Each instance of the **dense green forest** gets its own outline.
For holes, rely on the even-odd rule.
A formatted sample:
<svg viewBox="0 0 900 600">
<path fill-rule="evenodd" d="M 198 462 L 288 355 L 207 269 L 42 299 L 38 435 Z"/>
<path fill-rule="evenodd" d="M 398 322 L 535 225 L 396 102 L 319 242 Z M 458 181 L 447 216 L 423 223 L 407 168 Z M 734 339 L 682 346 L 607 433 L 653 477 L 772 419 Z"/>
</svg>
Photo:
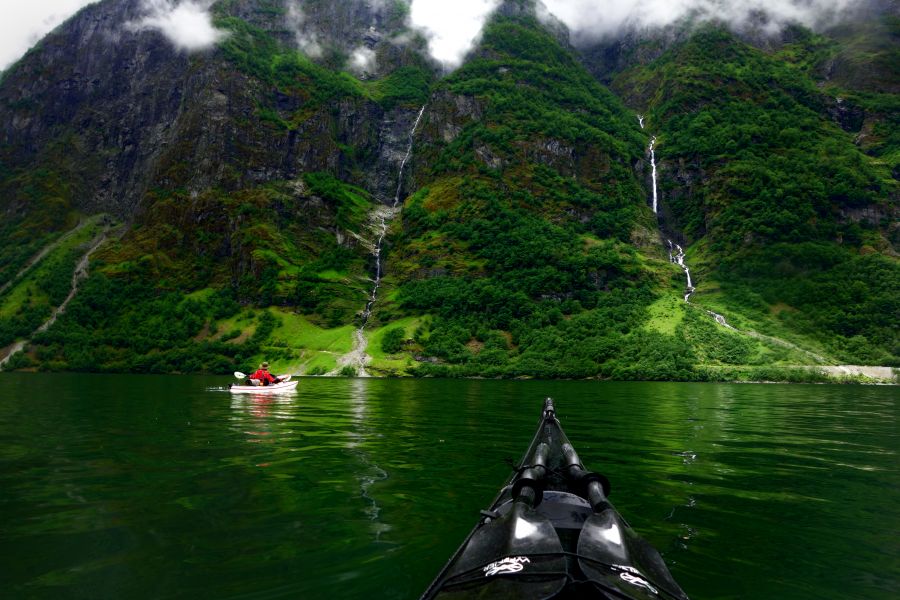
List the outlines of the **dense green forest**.
<svg viewBox="0 0 900 600">
<path fill-rule="evenodd" d="M 75 155 L 61 155 L 68 128 L 30 164 L 17 164 L 11 147 L 0 153 L 0 202 L 10 216 L 0 229 L 0 313 L 0 348 L 27 338 L 31 342 L 6 368 L 165 373 L 246 371 L 265 357 L 282 372 L 355 374 L 337 360 L 350 351 L 373 285 L 378 219 L 373 166 L 384 154 L 380 122 L 409 122 L 425 104 L 405 180 L 392 170 L 386 177 L 392 189 L 404 190 L 401 213 L 385 224 L 383 279 L 366 330 L 371 374 L 486 377 L 550 377 L 679 380 L 818 380 L 822 375 L 803 366 L 845 363 L 900 366 L 900 267 L 897 260 L 898 96 L 873 76 L 857 82 L 844 74 L 825 81 L 822 65 L 841 57 L 890 77 L 891 63 L 848 30 L 830 37 L 797 28 L 786 43 L 761 51 L 720 27 L 704 27 L 658 54 L 627 64 L 606 88 L 591 74 L 585 58 L 527 15 L 494 16 L 463 66 L 443 76 L 423 55 L 421 39 L 392 55 L 392 67 L 376 76 L 357 76 L 337 68 L 347 60 L 334 50 L 315 61 L 285 43 L 278 32 L 238 18 L 224 2 L 217 10 L 216 25 L 231 32 L 209 56 L 219 89 L 240 89 L 212 186 L 195 188 L 197 141 L 206 135 L 202 105 L 182 116 L 182 136 L 161 150 L 156 177 L 123 228 L 92 255 L 90 275 L 57 323 L 45 333 L 31 335 L 68 293 L 73 269 L 97 228 L 66 236 L 91 211 L 72 208 L 89 183 L 90 164 L 81 175 Z M 683 302 L 684 272 L 669 261 L 665 238 L 683 243 L 698 288 L 690 303 Z M 659 217 L 649 207 L 649 136 L 655 135 L 662 201 Z M 28 261 L 51 242 L 59 245 L 35 266 Z M 707 310 L 723 314 L 734 329 L 718 325 Z M 881 35 L 897 30 L 896 20 L 887 19 Z"/>
<path fill-rule="evenodd" d="M 633 117 L 612 94 L 594 81 L 575 58 L 532 20 L 497 20 L 487 28 L 476 56 L 440 85 L 437 91 L 474 97 L 480 105 L 480 119 L 467 122 L 453 141 L 419 147 L 422 188 L 406 203 L 388 269 L 407 277 L 397 278 L 399 311 L 433 314 L 430 326 L 413 333 L 413 343 L 443 364 L 425 363 L 417 369 L 420 374 L 445 374 L 566 377 L 612 374 L 615 355 L 632 341 L 654 296 L 655 275 L 642 268 L 639 252 L 631 243 L 633 229 L 654 227 L 646 209 L 644 192 L 630 167 L 642 155 L 645 141 Z M 421 265 L 431 270 L 432 277 L 417 277 Z"/>
<path fill-rule="evenodd" d="M 674 225 L 691 241 L 702 241 L 693 260 L 704 265 L 703 276 L 721 284 L 720 306 L 762 320 L 772 318 L 771 307 L 781 307 L 775 319 L 794 330 L 820 340 L 832 354 L 848 362 L 897 364 L 900 346 L 896 324 L 900 309 L 900 267 L 895 259 L 882 255 L 896 245 L 899 231 L 892 221 L 898 186 L 886 156 L 897 152 L 890 136 L 866 153 L 854 144 L 854 136 L 828 117 L 839 90 L 822 91 L 807 68 L 824 40 L 809 33 L 775 55 L 751 48 L 726 31 L 709 28 L 650 64 L 624 73 L 615 84 L 643 102 L 649 128 L 659 132 L 658 153 L 664 168 L 663 189 Z M 854 218 L 854 214 L 872 215 L 876 218 Z"/>
</svg>

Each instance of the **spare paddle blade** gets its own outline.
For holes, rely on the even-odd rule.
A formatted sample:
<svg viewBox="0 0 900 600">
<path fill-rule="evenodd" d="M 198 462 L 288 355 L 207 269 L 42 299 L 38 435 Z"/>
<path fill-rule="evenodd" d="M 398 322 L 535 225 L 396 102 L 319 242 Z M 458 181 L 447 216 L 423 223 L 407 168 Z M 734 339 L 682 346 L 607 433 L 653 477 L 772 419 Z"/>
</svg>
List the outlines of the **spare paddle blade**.
<svg viewBox="0 0 900 600">
<path fill-rule="evenodd" d="M 667 598 L 688 599 L 685 594 L 674 580 L 658 552 L 632 530 L 616 511 L 610 508 L 600 513 L 591 515 L 585 523 L 579 537 L 577 549 L 581 569 L 588 579 L 598 584 L 601 588 L 618 590 L 624 597 L 648 600 Z"/>
<path fill-rule="evenodd" d="M 561 591 L 567 580 L 565 569 L 566 563 L 559 537 L 548 518 L 517 501 L 504 515 L 480 527 L 473 535 L 456 563 L 449 571 L 434 597 L 442 599 L 498 599 L 539 600 L 553 597 Z"/>
</svg>

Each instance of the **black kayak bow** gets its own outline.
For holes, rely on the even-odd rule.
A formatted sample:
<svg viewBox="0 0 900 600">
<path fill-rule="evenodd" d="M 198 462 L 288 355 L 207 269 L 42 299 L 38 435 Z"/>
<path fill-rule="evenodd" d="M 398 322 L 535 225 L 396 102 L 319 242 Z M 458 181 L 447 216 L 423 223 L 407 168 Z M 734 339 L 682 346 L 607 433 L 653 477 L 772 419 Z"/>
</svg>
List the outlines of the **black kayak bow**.
<svg viewBox="0 0 900 600">
<path fill-rule="evenodd" d="M 658 552 L 635 533 L 609 502 L 610 483 L 603 475 L 586 470 L 558 422 L 552 398 L 545 401 L 538 430 L 519 467 L 465 540 L 422 596 L 422 600 L 479 599 L 632 599 L 645 600 L 666 599 L 687 600 L 687 596 L 674 580 Z"/>
</svg>

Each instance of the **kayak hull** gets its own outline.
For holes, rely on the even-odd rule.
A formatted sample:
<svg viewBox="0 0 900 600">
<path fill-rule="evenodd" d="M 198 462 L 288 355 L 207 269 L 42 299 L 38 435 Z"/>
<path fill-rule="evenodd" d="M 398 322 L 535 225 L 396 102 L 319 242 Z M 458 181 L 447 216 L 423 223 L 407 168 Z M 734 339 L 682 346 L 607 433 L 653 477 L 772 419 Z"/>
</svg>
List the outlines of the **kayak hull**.
<svg viewBox="0 0 900 600">
<path fill-rule="evenodd" d="M 291 380 L 291 376 L 283 376 L 284 381 L 266 386 L 241 385 L 233 384 L 230 387 L 230 392 L 238 394 L 242 393 L 257 394 L 275 394 L 293 391 L 297 386 L 299 382 Z"/>
<path fill-rule="evenodd" d="M 657 551 L 635 533 L 607 499 L 611 486 L 604 476 L 586 470 L 557 420 L 552 401 L 547 398 L 537 432 L 520 464 L 471 532 L 422 596 L 422 600 L 456 600 L 498 598 L 521 599 L 584 599 L 687 600 Z"/>
</svg>

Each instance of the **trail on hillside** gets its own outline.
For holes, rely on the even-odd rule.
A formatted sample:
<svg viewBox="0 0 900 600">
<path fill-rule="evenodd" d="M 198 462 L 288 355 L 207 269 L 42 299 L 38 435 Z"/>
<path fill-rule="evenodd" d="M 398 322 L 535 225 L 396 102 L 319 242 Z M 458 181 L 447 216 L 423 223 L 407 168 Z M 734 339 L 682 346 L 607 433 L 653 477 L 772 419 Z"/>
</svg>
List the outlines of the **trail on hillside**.
<svg viewBox="0 0 900 600">
<path fill-rule="evenodd" d="M 109 228 L 105 227 L 92 241 L 87 250 L 77 264 L 73 272 L 70 292 L 62 303 L 57 307 L 53 309 L 49 318 L 34 331 L 28 339 L 18 341 L 8 348 L 5 356 L 0 359 L 0 369 L 17 353 L 23 350 L 33 337 L 38 334 L 47 331 L 65 311 L 68 305 L 78 292 L 79 285 L 88 275 L 90 257 L 107 239 Z"/>
<path fill-rule="evenodd" d="M 65 233 L 56 240 L 46 246 L 28 260 L 24 266 L 8 281 L 2 286 L 0 286 L 0 296 L 4 293 L 14 284 L 24 276 L 50 253 L 60 246 L 64 242 L 83 229 L 92 222 L 90 219 L 84 219 L 77 224 L 74 228 Z"/>
<path fill-rule="evenodd" d="M 384 265 L 382 253 L 384 241 L 391 223 L 402 210 L 400 199 L 403 183 L 404 170 L 411 156 L 414 142 L 414 136 L 426 108 L 424 104 L 419 110 L 409 133 L 406 151 L 399 165 L 396 189 L 391 206 L 377 206 L 369 215 L 368 228 L 373 235 L 374 242 L 368 244 L 375 260 L 375 275 L 371 292 L 361 316 L 361 325 L 354 331 L 352 351 L 338 358 L 337 368 L 327 375 L 335 375 L 348 366 L 353 368 L 359 377 L 368 377 L 366 366 L 372 358 L 367 354 L 368 341 L 365 335 L 365 331 L 377 300 L 381 285 Z"/>
<path fill-rule="evenodd" d="M 818 354 L 778 337 L 762 334 L 752 330 L 736 330 L 748 336 L 799 352 L 809 357 L 818 363 L 823 364 L 833 363 L 834 362 Z"/>
</svg>

